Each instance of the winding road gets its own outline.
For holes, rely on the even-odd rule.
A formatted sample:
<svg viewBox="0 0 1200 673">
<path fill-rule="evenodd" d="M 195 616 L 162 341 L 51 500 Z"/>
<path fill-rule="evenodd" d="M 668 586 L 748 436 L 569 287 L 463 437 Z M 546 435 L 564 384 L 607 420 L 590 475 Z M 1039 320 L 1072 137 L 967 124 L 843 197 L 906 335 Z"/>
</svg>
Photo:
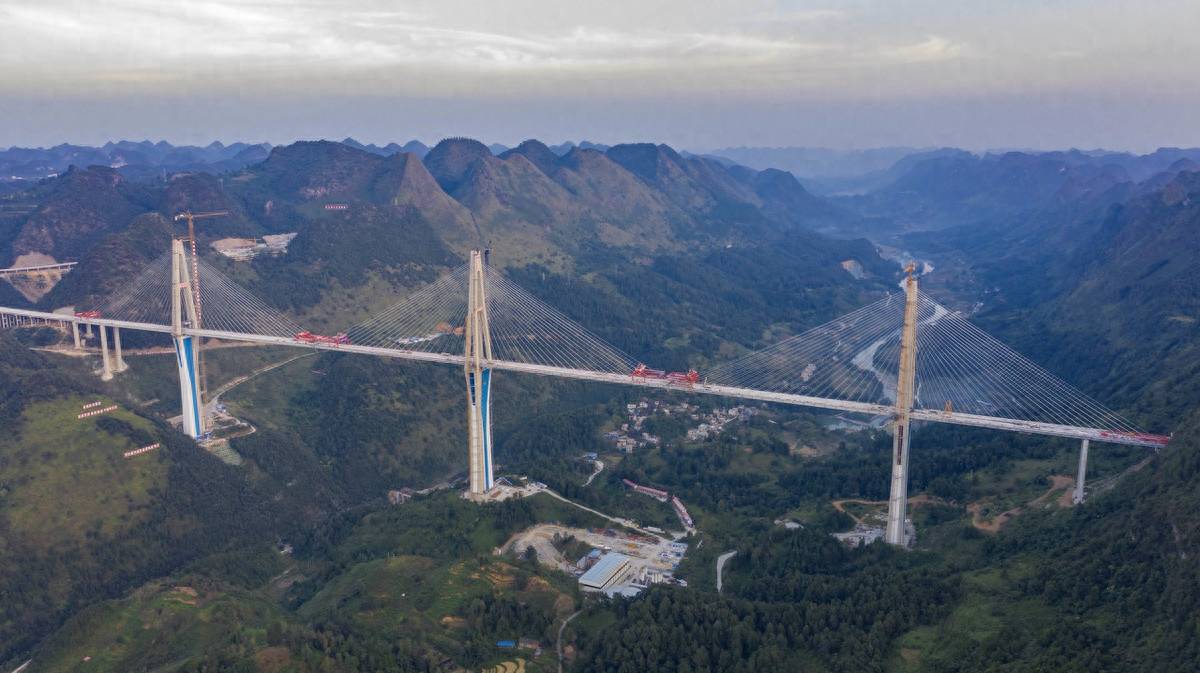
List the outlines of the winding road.
<svg viewBox="0 0 1200 673">
<path fill-rule="evenodd" d="M 559 663 L 558 667 L 559 673 L 564 673 L 564 664 L 562 638 L 566 627 L 570 621 L 571 621 L 580 614 L 583 610 L 577 610 L 563 621 L 558 631 L 557 644 L 557 651 Z"/>
<path fill-rule="evenodd" d="M 594 463 L 595 469 L 584 484 L 585 487 L 589 486 L 598 475 L 604 470 L 605 466 L 603 462 L 599 460 L 595 460 Z"/>
<path fill-rule="evenodd" d="M 736 555 L 737 551 L 733 550 L 720 555 L 717 559 L 716 564 L 716 585 L 718 594 L 722 593 L 723 583 L 723 569 L 727 561 L 735 555 Z"/>
</svg>

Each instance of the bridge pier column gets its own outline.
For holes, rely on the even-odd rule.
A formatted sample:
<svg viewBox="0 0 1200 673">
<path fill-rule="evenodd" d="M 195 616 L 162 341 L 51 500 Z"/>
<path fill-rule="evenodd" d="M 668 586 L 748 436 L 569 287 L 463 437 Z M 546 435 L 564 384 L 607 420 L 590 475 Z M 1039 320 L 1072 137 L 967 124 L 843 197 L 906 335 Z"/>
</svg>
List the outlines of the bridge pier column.
<svg viewBox="0 0 1200 673">
<path fill-rule="evenodd" d="M 71 328 L 73 339 L 75 349 L 78 350 L 82 348 L 78 322 L 71 322 Z"/>
<path fill-rule="evenodd" d="M 128 366 L 123 359 L 122 346 L 120 330 L 118 327 L 113 327 L 115 362 L 115 372 L 119 373 L 127 370 Z"/>
<path fill-rule="evenodd" d="M 90 340 L 93 336 L 93 331 L 91 323 L 86 323 L 86 337 Z"/>
<path fill-rule="evenodd" d="M 102 369 L 101 379 L 104 381 L 109 381 L 113 379 L 113 374 L 109 357 L 107 335 L 107 331 L 103 326 L 99 326 L 100 341 L 101 347 Z"/>
<path fill-rule="evenodd" d="M 1073 503 L 1077 505 L 1084 502 L 1085 490 L 1085 479 L 1087 467 L 1087 462 L 1089 446 L 1089 439 L 1083 439 L 1081 443 L 1077 476 L 1072 499 Z"/>
</svg>

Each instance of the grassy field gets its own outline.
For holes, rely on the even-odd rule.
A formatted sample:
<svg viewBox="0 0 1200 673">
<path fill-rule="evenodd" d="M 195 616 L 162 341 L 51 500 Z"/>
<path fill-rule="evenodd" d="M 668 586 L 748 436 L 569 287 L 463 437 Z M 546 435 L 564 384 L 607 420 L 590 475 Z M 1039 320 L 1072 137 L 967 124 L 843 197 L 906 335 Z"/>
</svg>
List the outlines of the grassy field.
<svg viewBox="0 0 1200 673">
<path fill-rule="evenodd" d="M 254 592 L 176 585 L 169 582 L 155 582 L 142 587 L 124 599 L 100 603 L 82 611 L 40 649 L 37 658 L 38 670 L 58 673 L 100 671 L 172 670 L 188 659 L 202 656 L 211 649 L 236 640 L 252 645 L 265 646 L 266 624 L 287 618 L 279 608 Z"/>
<path fill-rule="evenodd" d="M 124 451 L 139 448 L 130 438 L 107 433 L 96 425 L 100 418 L 116 418 L 153 436 L 156 431 L 152 424 L 122 408 L 100 417 L 77 419 L 83 405 L 99 400 L 103 408 L 116 403 L 108 397 L 69 397 L 30 405 L 22 417 L 19 443 L 14 443 L 11 435 L 0 437 L 0 484 L 0 514 L 6 517 L 14 534 L 47 546 L 63 541 L 82 540 L 85 535 L 107 536 L 137 523 L 141 517 L 138 511 L 153 503 L 153 490 L 165 486 L 167 465 L 164 455 L 154 451 L 128 459 L 122 456 Z"/>
</svg>

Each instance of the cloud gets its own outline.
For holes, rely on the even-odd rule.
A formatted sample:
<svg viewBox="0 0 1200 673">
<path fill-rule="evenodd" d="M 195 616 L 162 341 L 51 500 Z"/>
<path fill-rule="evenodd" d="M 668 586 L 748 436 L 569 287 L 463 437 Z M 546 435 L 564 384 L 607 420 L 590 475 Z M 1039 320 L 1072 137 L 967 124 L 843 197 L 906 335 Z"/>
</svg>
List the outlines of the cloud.
<svg viewBox="0 0 1200 673">
<path fill-rule="evenodd" d="M 599 95 L 604 92 L 656 96 L 756 96 L 763 99 L 912 97 L 968 90 L 971 95 L 1095 85 L 1100 80 L 1148 81 L 1140 72 L 1161 72 L 1192 82 L 1185 55 L 1197 53 L 1194 40 L 1158 41 L 1155 50 L 1133 40 L 1145 39 L 1146 30 L 1120 32 L 1128 16 L 1093 11 L 1056 18 L 1074 27 L 1083 18 L 1097 23 L 1088 30 L 1066 30 L 1046 17 L 1039 23 L 1014 10 L 997 8 L 982 19 L 966 9 L 912 8 L 905 3 L 819 4 L 822 0 L 660 0 L 611 0 L 591 6 L 533 0 L 480 3 L 476 0 L 191 0 L 176 3 L 155 0 L 0 0 L 0 95 L 97 93 L 116 96 L 131 92 L 216 94 L 251 91 L 302 94 L 318 90 L 344 93 L 449 96 L 485 91 L 507 96 Z M 1028 49 L 1028 44 L 1050 45 L 1061 53 L 1086 52 L 1087 60 Z M 1086 68 L 1089 58 L 1113 55 L 1109 69 Z M 955 63 L 955 78 L 944 77 L 946 63 Z M 1097 34 L 1122 47 L 1098 46 Z"/>
<path fill-rule="evenodd" d="M 930 36 L 921 42 L 882 50 L 880 55 L 894 62 L 907 63 L 925 63 L 949 60 L 959 57 L 963 52 L 963 45 L 938 36 Z"/>
<path fill-rule="evenodd" d="M 529 34 L 472 29 L 431 22 L 427 16 L 412 13 L 330 8 L 323 4 L 282 9 L 272 3 L 191 2 L 184 11 L 165 11 L 163 5 L 136 0 L 118 0 L 102 10 L 49 0 L 38 6 L 7 6 L 0 8 L 0 34 L 10 46 L 0 51 L 3 60 L 38 60 L 88 72 L 143 66 L 187 71 L 220 70 L 235 60 L 244 71 L 289 64 L 324 64 L 338 70 L 357 67 L 424 66 L 500 69 L 570 68 L 697 64 L 705 59 L 751 61 L 814 50 L 815 45 L 748 32 L 705 32 L 646 29 L 616 30 L 577 25 L 559 33 Z M 17 47 L 23 43 L 35 49 L 31 53 Z"/>
</svg>

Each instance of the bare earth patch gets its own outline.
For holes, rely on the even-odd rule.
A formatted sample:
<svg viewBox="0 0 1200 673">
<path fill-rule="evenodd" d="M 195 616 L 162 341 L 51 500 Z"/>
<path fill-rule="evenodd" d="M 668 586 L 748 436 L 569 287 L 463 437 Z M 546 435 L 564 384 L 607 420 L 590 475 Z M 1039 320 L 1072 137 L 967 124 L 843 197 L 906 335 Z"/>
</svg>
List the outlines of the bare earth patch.
<svg viewBox="0 0 1200 673">
<path fill-rule="evenodd" d="M 1020 506 L 1001 513 L 990 519 L 984 517 L 983 512 L 986 503 L 982 502 L 972 503 L 966 507 L 972 515 L 972 524 L 975 528 L 985 532 L 992 533 L 998 532 L 1004 525 L 1028 509 L 1044 505 L 1050 502 L 1055 493 L 1061 490 L 1058 498 L 1052 501 L 1059 506 L 1068 507 L 1072 505 L 1071 495 L 1074 482 L 1072 477 L 1064 475 L 1052 475 L 1050 479 L 1051 485 L 1048 490 L 1024 506 Z"/>
<path fill-rule="evenodd" d="M 287 648 L 282 646 L 275 646 L 262 649 L 255 653 L 255 662 L 258 670 L 267 673 L 275 673 L 283 669 L 290 661 L 290 654 Z"/>
</svg>

